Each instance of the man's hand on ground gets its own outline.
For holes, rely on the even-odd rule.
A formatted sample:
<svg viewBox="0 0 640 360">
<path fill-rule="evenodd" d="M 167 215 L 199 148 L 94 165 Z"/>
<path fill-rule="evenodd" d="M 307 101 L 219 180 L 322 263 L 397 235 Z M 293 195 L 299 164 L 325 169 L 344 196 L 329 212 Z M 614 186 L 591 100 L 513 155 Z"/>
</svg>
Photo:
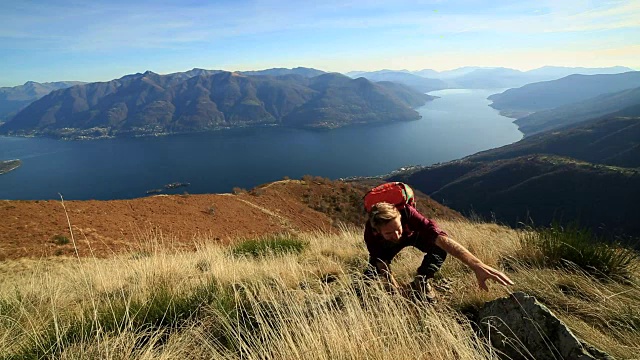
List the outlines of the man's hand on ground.
<svg viewBox="0 0 640 360">
<path fill-rule="evenodd" d="M 479 264 L 471 268 L 474 270 L 479 286 L 483 290 L 488 291 L 488 288 L 486 282 L 487 279 L 491 279 L 502 285 L 506 286 L 514 284 L 512 280 L 507 276 L 503 273 L 483 263 L 479 263 Z"/>
</svg>

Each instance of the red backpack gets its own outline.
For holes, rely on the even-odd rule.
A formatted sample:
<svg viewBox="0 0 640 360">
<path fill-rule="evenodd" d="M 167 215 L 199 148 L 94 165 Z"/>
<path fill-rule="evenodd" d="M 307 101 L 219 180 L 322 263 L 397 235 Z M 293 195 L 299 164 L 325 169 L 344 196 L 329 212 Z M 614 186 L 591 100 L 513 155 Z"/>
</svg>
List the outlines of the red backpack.
<svg viewBox="0 0 640 360">
<path fill-rule="evenodd" d="M 413 190 L 407 185 L 401 182 L 389 182 L 378 186 L 370 190 L 364 197 L 364 207 L 366 212 L 368 213 L 374 205 L 380 202 L 386 202 L 395 205 L 400 210 L 404 209 L 407 205 L 415 208 L 415 199 Z"/>
</svg>

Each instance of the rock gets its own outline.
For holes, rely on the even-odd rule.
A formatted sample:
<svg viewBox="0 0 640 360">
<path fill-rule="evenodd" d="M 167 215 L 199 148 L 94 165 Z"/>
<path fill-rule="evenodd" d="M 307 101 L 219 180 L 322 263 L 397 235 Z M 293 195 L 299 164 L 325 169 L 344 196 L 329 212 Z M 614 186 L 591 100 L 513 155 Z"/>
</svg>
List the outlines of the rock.
<svg viewBox="0 0 640 360">
<path fill-rule="evenodd" d="M 508 297 L 499 299 L 486 303 L 480 310 L 478 314 L 478 323 L 483 336 L 489 339 L 493 347 L 501 353 L 503 358 L 514 359 L 556 360 L 560 359 L 591 360 L 614 360 L 611 356 L 579 340 L 549 309 L 534 298 L 522 292 L 517 292 Z"/>
</svg>

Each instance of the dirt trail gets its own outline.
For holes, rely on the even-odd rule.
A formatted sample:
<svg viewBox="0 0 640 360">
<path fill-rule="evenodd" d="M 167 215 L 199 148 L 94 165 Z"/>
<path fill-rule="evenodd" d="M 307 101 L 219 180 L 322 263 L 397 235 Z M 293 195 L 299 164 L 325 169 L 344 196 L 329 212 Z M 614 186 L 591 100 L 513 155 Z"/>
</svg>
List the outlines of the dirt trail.
<svg viewBox="0 0 640 360">
<path fill-rule="evenodd" d="M 277 219 L 282 227 L 292 232 L 294 232 L 298 229 L 294 229 L 289 220 L 280 215 L 273 212 L 261 206 L 255 204 L 245 199 L 237 198 L 237 200 L 262 211 L 266 214 L 271 216 Z"/>
</svg>

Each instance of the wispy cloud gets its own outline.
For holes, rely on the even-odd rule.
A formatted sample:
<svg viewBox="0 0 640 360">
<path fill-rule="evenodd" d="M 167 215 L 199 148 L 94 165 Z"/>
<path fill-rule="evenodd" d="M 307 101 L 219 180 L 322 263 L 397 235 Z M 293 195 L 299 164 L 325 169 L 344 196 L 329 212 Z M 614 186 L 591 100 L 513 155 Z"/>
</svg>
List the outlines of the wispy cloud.
<svg viewBox="0 0 640 360">
<path fill-rule="evenodd" d="M 582 12 L 578 14 L 568 17 L 569 22 L 569 26 L 563 29 L 565 31 L 580 31 L 607 30 L 627 28 L 640 28 L 640 2 L 626 2 L 607 7 L 607 6 L 600 7 Z"/>
<path fill-rule="evenodd" d="M 610 30 L 626 28 L 640 29 L 640 3 L 620 3 L 610 4 L 606 7 L 592 8 L 585 7 L 582 1 L 569 1 L 565 2 L 537 2 L 527 7 L 527 12 L 524 7 L 519 7 L 520 11 L 511 13 L 507 12 L 502 12 L 498 14 L 458 14 L 436 18 L 424 23 L 423 28 L 444 33 L 483 32 L 503 32 L 527 34 L 556 33 L 564 33 L 599 30 Z M 570 2 L 574 6 L 568 6 Z"/>
<path fill-rule="evenodd" d="M 69 50 L 109 50 L 121 48 L 173 48 L 243 36 L 302 31 L 328 31 L 361 29 L 398 31 L 420 35 L 493 32 L 532 33 L 576 32 L 640 27 L 640 2 L 607 2 L 605 6 L 593 7 L 584 1 L 545 2 L 498 4 L 491 7 L 481 6 L 479 1 L 461 1 L 453 5 L 438 1 L 400 1 L 392 7 L 381 1 L 363 3 L 358 1 L 345 2 L 333 1 L 306 4 L 287 1 L 259 1 L 185 5 L 180 2 L 120 2 L 106 3 L 84 2 L 15 2 L 8 5 L 0 17 L 0 41 L 17 40 L 16 44 L 26 46 L 23 41 L 31 40 L 44 47 L 63 48 Z M 459 10 L 466 7 L 468 11 Z"/>
<path fill-rule="evenodd" d="M 246 65 L 252 67 L 313 65 L 333 70 L 379 61 L 380 67 L 429 67 L 429 59 L 439 59 L 441 68 L 451 65 L 453 57 L 463 65 L 509 65 L 499 61 L 511 59 L 524 67 L 535 66 L 530 59 L 541 62 L 554 52 L 565 51 L 559 62 L 569 64 L 572 54 L 597 53 L 612 48 L 626 49 L 639 43 L 640 34 L 640 1 L 554 0 L 521 1 L 509 0 L 490 2 L 483 0 L 395 0 L 391 6 L 387 0 L 327 0 L 319 2 L 297 2 L 289 0 L 137 0 L 86 1 L 82 0 L 3 0 L 0 6 L 0 51 L 7 73 L 33 73 L 29 63 L 47 56 L 49 69 L 56 63 L 59 71 L 84 64 L 87 73 L 107 67 L 115 72 L 143 68 L 180 70 L 193 67 Z M 602 56 L 615 64 L 614 51 Z M 587 65 L 578 62 L 585 54 L 574 57 L 574 66 Z M 503 47 L 511 51 L 510 56 L 500 57 Z M 639 66 L 638 60 L 628 60 L 627 66 Z M 623 59 L 630 59 L 625 50 L 619 52 Z"/>
</svg>

